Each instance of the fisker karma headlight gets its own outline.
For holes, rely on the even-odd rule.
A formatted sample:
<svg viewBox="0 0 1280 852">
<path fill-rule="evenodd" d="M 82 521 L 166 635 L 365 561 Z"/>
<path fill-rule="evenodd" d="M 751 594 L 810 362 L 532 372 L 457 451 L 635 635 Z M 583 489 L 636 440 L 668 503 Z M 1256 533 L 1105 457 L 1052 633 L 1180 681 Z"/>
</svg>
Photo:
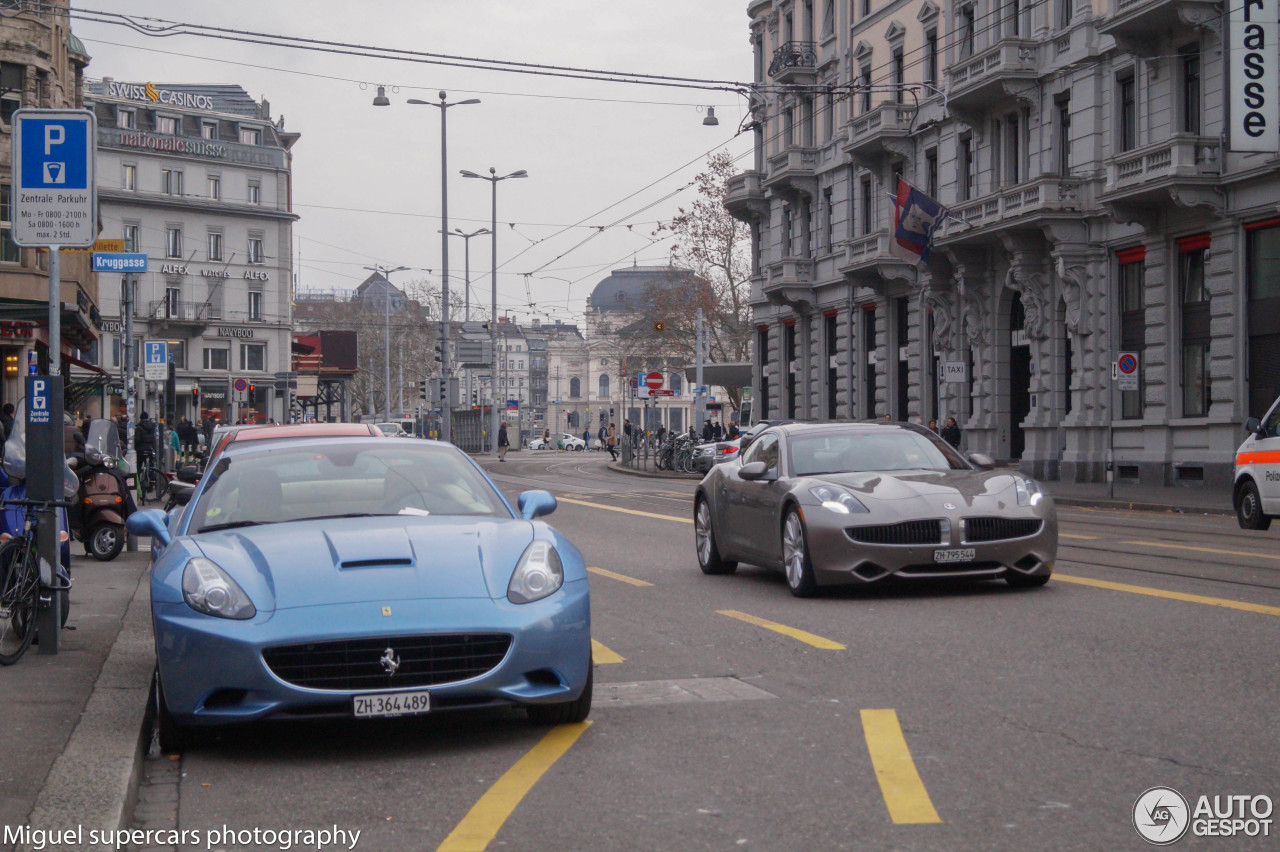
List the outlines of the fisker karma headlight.
<svg viewBox="0 0 1280 852">
<path fill-rule="evenodd" d="M 1015 489 L 1017 497 L 1017 502 L 1019 506 L 1035 506 L 1042 500 L 1043 496 L 1039 486 L 1035 481 L 1019 477 L 1015 477 Z"/>
<path fill-rule="evenodd" d="M 182 582 L 184 598 L 188 605 L 199 612 L 218 617 L 241 620 L 253 618 L 257 612 L 247 595 L 225 571 L 208 559 L 197 557 L 189 561 L 184 570 Z"/>
<path fill-rule="evenodd" d="M 822 507 L 841 514 L 858 513 L 869 513 L 867 507 L 845 488 L 832 485 L 822 485 L 810 489 L 810 493 L 821 502 Z"/>
<path fill-rule="evenodd" d="M 564 578 L 563 568 L 559 555 L 550 542 L 542 540 L 535 540 L 525 549 L 510 580 L 507 595 L 508 600 L 517 604 L 529 603 L 547 597 L 563 586 Z"/>
</svg>

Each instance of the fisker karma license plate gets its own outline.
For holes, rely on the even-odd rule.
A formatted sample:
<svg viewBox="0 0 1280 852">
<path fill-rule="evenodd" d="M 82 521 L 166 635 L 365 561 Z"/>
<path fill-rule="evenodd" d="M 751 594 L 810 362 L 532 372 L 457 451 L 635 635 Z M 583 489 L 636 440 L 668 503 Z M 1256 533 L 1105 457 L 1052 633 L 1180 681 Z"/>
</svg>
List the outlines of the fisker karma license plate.
<svg viewBox="0 0 1280 852">
<path fill-rule="evenodd" d="M 430 697 L 428 689 L 415 691 L 360 695 L 354 697 L 353 713 L 355 717 L 386 717 L 426 713 L 430 711 Z"/>
<path fill-rule="evenodd" d="M 971 562 L 976 560 L 976 549 L 972 548 L 965 549 L 943 549 L 934 551 L 934 559 L 935 563 Z"/>
</svg>

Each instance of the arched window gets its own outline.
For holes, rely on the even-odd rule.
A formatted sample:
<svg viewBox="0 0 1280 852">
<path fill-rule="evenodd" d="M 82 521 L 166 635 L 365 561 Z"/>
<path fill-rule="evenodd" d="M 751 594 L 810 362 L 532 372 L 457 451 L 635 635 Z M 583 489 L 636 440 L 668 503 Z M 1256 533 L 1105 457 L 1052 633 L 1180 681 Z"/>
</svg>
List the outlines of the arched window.
<svg viewBox="0 0 1280 852">
<path fill-rule="evenodd" d="M 682 391 L 682 376 L 678 373 L 673 373 L 670 377 L 668 386 L 676 396 L 681 395 Z"/>
<path fill-rule="evenodd" d="M 580 379 L 575 377 L 570 379 L 570 397 L 576 399 L 581 396 L 581 383 Z"/>
<path fill-rule="evenodd" d="M 599 377 L 599 396 L 602 398 L 609 398 L 610 394 L 610 381 L 608 375 L 602 373 Z"/>
</svg>

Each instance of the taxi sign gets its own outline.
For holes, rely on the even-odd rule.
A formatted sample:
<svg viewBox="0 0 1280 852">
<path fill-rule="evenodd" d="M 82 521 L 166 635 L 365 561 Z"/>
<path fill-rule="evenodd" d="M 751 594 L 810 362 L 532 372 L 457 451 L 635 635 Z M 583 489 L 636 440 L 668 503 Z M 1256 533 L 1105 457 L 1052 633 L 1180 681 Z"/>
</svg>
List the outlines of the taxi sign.
<svg viewBox="0 0 1280 852">
<path fill-rule="evenodd" d="M 12 115 L 12 238 L 17 245 L 26 247 L 53 246 L 89 247 L 97 238 L 97 217 L 95 164 L 96 144 L 96 118 L 90 110 L 59 110 L 22 108 Z"/>
</svg>

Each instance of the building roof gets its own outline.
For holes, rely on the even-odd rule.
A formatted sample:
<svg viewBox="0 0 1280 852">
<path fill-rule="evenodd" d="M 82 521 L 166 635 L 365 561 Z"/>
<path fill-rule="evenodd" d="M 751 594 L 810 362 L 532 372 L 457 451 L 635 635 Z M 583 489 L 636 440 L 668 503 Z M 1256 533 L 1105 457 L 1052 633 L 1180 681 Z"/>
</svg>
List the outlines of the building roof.
<svg viewBox="0 0 1280 852">
<path fill-rule="evenodd" d="M 108 77 L 88 84 L 89 91 L 93 97 L 135 101 L 145 105 L 151 97 L 148 89 L 159 97 L 159 92 L 178 93 L 193 98 L 206 99 L 211 103 L 211 112 L 242 116 L 255 119 L 263 119 L 263 107 L 240 86 L 233 84 L 197 84 L 145 82 L 141 83 L 129 83 Z M 163 107 L 171 104 L 153 100 L 149 102 L 156 107 Z M 178 103 L 171 106 L 178 109 L 189 109 L 193 107 Z"/>
<path fill-rule="evenodd" d="M 633 311 L 641 309 L 647 293 L 652 289 L 666 289 L 687 284 L 695 277 L 692 270 L 671 266 L 633 266 L 611 271 L 609 276 L 598 283 L 588 298 L 588 309 L 599 311 Z"/>
</svg>

